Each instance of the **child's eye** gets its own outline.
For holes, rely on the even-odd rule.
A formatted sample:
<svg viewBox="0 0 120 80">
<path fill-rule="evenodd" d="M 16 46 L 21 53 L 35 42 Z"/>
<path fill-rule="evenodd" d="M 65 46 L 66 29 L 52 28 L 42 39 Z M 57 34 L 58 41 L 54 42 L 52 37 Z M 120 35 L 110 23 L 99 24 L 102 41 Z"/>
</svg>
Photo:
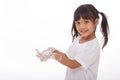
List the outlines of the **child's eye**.
<svg viewBox="0 0 120 80">
<path fill-rule="evenodd" d="M 79 25 L 81 23 L 79 22 L 75 22 L 76 25 Z"/>
<path fill-rule="evenodd" d="M 86 19 L 85 23 L 89 23 L 88 19 L 87 21 Z"/>
</svg>

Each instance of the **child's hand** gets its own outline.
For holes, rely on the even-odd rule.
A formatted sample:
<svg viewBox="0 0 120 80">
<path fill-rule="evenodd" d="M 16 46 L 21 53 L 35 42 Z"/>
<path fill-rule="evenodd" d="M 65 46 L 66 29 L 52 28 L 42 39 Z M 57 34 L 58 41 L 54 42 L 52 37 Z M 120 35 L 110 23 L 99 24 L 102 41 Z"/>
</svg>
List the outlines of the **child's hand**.
<svg viewBox="0 0 120 80">
<path fill-rule="evenodd" d="M 41 61 L 45 61 L 49 59 L 54 57 L 54 55 L 53 54 L 56 49 L 52 47 L 49 47 L 49 48 L 41 52 L 37 51 L 39 50 L 37 48 L 36 51 L 38 54 L 36 55 Z"/>
<path fill-rule="evenodd" d="M 42 55 L 38 50 L 37 48 L 36 50 L 37 54 L 36 55 L 42 62 L 43 60 Z"/>
<path fill-rule="evenodd" d="M 45 61 L 49 59 L 50 56 L 46 54 L 43 53 L 46 51 L 46 50 L 41 53 L 37 50 L 39 49 L 36 49 L 36 52 L 39 53 L 35 55 L 42 61 Z"/>
</svg>

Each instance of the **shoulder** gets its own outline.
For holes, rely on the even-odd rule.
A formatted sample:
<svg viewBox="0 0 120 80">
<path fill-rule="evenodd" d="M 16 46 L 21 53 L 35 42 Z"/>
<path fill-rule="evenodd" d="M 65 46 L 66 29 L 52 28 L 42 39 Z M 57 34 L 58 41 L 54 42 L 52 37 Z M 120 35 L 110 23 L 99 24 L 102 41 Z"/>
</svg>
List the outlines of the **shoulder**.
<svg viewBox="0 0 120 80">
<path fill-rule="evenodd" d="M 93 50 L 95 51 L 98 50 L 96 51 L 100 50 L 100 45 L 96 37 L 95 39 L 87 43 L 86 48 L 88 50 Z"/>
</svg>

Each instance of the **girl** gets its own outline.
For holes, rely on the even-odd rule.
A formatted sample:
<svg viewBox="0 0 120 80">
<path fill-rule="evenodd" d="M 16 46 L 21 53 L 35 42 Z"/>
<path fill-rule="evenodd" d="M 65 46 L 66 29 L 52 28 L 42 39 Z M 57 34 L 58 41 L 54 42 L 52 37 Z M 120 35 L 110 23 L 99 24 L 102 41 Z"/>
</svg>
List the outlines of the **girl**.
<svg viewBox="0 0 120 80">
<path fill-rule="evenodd" d="M 67 66 L 66 77 L 65 75 L 65 80 L 97 80 L 97 76 L 99 60 L 100 56 L 100 46 L 95 34 L 97 26 L 99 22 L 99 15 L 100 13 L 102 17 L 101 28 L 101 34 L 102 32 L 104 42 L 102 48 L 103 49 L 106 45 L 108 41 L 108 35 L 109 29 L 107 20 L 105 14 L 103 12 L 99 12 L 93 5 L 89 4 L 85 4 L 80 6 L 75 10 L 74 15 L 73 23 L 71 31 L 73 39 L 73 41 L 71 45 L 68 49 L 66 53 L 63 53 L 58 50 L 57 50 L 54 48 L 49 48 L 43 52 L 44 54 L 40 53 L 37 49 L 38 54 L 36 56 L 42 60 L 46 59 L 47 60 L 50 56 L 50 55 L 46 55 L 48 54 L 55 53 L 51 56 L 53 56 L 55 57 L 53 58 L 62 64 L 66 66 Z M 48 52 L 45 56 L 45 53 L 46 51 L 50 51 Z"/>
</svg>

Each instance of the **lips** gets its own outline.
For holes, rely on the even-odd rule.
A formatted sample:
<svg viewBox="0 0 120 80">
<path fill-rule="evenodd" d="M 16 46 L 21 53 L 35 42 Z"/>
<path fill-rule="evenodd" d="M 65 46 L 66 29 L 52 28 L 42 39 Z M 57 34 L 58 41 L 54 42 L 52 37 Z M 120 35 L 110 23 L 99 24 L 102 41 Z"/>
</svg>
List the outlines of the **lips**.
<svg viewBox="0 0 120 80">
<path fill-rule="evenodd" d="M 88 32 L 88 30 L 80 30 L 80 33 L 84 33 Z"/>
</svg>

